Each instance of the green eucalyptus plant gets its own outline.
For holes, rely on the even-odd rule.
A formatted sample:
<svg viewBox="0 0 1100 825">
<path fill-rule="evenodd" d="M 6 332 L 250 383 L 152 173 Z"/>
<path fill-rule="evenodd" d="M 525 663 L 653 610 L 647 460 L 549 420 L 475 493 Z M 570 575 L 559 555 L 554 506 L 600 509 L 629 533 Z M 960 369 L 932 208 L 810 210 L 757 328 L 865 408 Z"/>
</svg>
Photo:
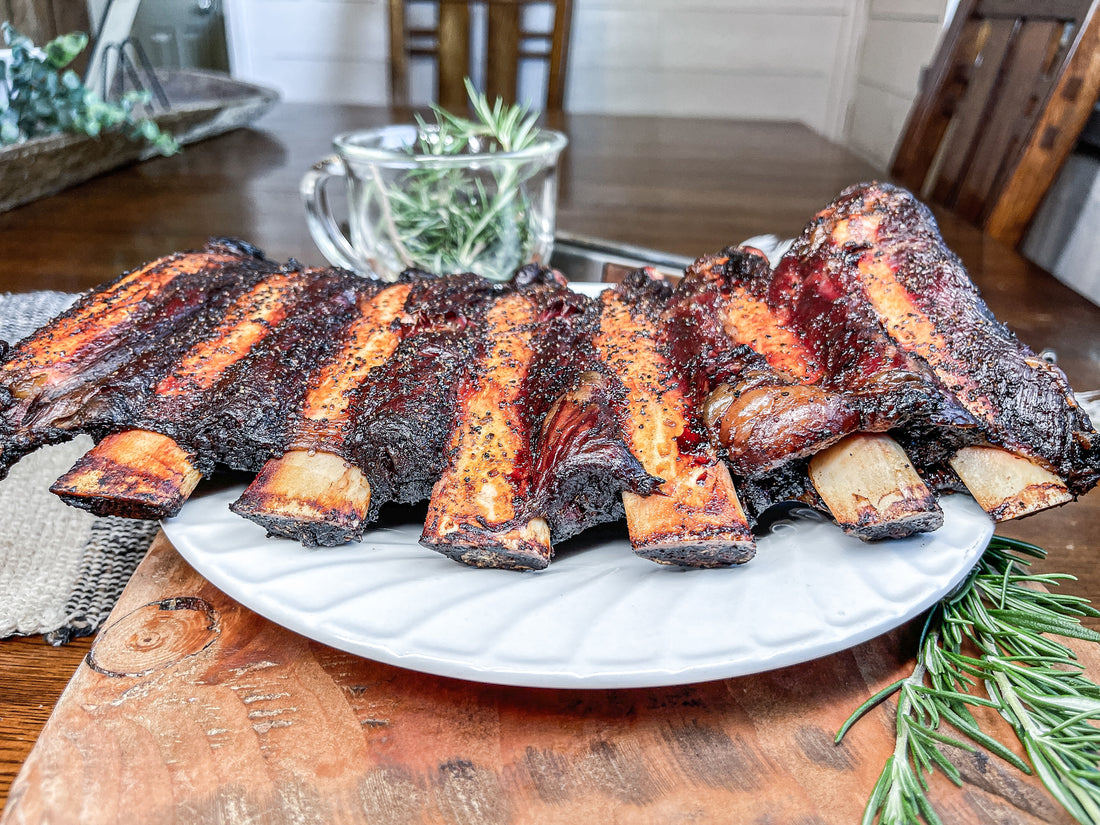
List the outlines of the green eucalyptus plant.
<svg viewBox="0 0 1100 825">
<path fill-rule="evenodd" d="M 35 138 L 62 133 L 84 134 L 93 137 L 109 132 L 122 132 L 132 139 L 146 141 L 164 155 L 174 154 L 179 148 L 177 141 L 170 135 L 163 132 L 153 120 L 141 116 L 140 108 L 149 102 L 148 92 L 127 92 L 118 102 L 107 102 L 85 86 L 77 74 L 68 67 L 87 45 L 89 36 L 81 31 L 58 36 L 40 49 L 5 20 L 1 25 L 6 44 L 11 48 L 10 62 L 2 75 L 8 101 L 0 101 L 0 145 L 11 145 Z"/>
</svg>

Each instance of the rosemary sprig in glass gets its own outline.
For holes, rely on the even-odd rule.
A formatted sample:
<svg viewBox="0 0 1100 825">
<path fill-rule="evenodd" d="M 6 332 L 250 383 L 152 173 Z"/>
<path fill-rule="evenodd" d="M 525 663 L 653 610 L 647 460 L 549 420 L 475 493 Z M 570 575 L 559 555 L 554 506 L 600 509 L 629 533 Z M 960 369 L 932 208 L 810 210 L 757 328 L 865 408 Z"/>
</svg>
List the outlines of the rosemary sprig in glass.
<svg viewBox="0 0 1100 825">
<path fill-rule="evenodd" d="M 853 713 L 837 735 L 838 743 L 858 718 L 896 692 L 899 696 L 896 720 L 896 746 L 876 784 L 862 822 L 889 825 L 920 823 L 941 824 L 927 796 L 926 774 L 938 768 L 956 784 L 961 784 L 959 770 L 943 755 L 942 744 L 973 750 L 979 745 L 1028 773 L 1036 773 L 1053 796 L 1081 823 L 1100 823 L 1100 727 L 1100 687 L 1086 678 L 1072 651 L 1046 634 L 1100 642 L 1100 635 L 1080 625 L 1081 616 L 1100 616 L 1083 598 L 1035 588 L 1055 586 L 1069 575 L 1028 573 L 1028 557 L 1043 558 L 1046 552 L 1028 543 L 995 537 L 963 585 L 933 609 L 923 630 L 917 663 L 911 675 L 878 692 Z M 1031 764 L 1018 758 L 1010 749 L 980 729 L 969 708 L 979 706 L 993 707 L 1011 724 Z M 943 721 L 953 727 L 958 736 L 941 731 Z M 980 682 L 987 696 L 972 694 Z"/>
<path fill-rule="evenodd" d="M 507 277 L 515 266 L 517 252 L 521 261 L 529 256 L 534 242 L 528 217 L 532 205 L 521 183 L 535 170 L 518 161 L 493 168 L 490 186 L 464 168 L 426 166 L 407 171 L 396 185 L 386 185 L 376 173 L 373 192 L 403 266 L 414 266 L 437 273 L 477 270 L 491 277 Z M 475 153 L 504 153 L 520 151 L 530 146 L 537 136 L 536 116 L 521 105 L 505 106 L 499 97 L 493 105 L 466 80 L 466 88 L 476 117 L 468 120 L 433 105 L 434 125 L 417 115 L 418 136 L 408 152 L 421 156 L 452 156 Z"/>
</svg>

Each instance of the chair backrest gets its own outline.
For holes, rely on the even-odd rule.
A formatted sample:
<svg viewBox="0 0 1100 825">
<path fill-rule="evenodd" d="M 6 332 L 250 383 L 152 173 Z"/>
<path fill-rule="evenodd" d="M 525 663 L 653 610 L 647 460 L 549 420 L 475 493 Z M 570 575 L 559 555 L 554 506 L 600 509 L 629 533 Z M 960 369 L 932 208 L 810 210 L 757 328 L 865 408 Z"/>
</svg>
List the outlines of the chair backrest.
<svg viewBox="0 0 1100 825">
<path fill-rule="evenodd" d="M 1100 87 L 1100 0 L 962 0 L 927 73 L 895 152 L 891 170 L 893 178 L 931 202 L 946 207 L 1012 245 L 1016 246 L 1094 107 Z"/>
<path fill-rule="evenodd" d="M 468 102 L 463 78 L 483 75 L 486 96 L 492 101 L 499 97 L 507 103 L 516 103 L 517 87 L 521 66 L 532 61 L 545 64 L 547 80 L 544 111 L 559 111 L 563 109 L 572 0 L 390 0 L 390 79 L 392 104 L 399 106 L 410 106 L 409 91 L 410 62 L 422 59 L 433 61 L 436 87 L 434 100 L 448 110 L 464 111 Z M 470 62 L 477 44 L 483 44 L 484 72 L 475 72 Z M 483 27 L 480 38 L 472 31 L 479 24 Z"/>
</svg>

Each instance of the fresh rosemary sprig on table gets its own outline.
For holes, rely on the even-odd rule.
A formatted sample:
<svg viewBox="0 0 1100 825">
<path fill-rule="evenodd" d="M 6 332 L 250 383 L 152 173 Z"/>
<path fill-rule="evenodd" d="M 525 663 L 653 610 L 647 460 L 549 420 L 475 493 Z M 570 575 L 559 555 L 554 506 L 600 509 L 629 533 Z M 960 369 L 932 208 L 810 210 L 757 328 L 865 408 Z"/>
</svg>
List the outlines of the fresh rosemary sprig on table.
<svg viewBox="0 0 1100 825">
<path fill-rule="evenodd" d="M 488 181 L 459 166 L 439 167 L 429 165 L 406 172 L 391 186 L 376 174 L 374 192 L 394 246 L 403 266 L 416 266 L 432 272 L 443 273 L 476 270 L 490 276 L 506 277 L 516 265 L 515 256 L 525 261 L 534 243 L 528 217 L 532 206 L 522 184 L 534 169 L 517 161 L 494 169 Z M 466 119 L 433 105 L 436 123 L 430 124 L 417 115 L 418 135 L 409 153 L 419 156 L 454 156 L 469 154 L 516 152 L 530 146 L 537 136 L 536 116 L 521 105 L 505 106 L 499 97 L 493 105 L 466 78 L 466 87 L 476 118 Z"/>
<path fill-rule="evenodd" d="M 923 630 L 916 667 L 911 675 L 885 688 L 857 709 L 837 734 L 838 743 L 857 719 L 894 693 L 899 694 L 896 722 L 896 746 L 871 794 L 862 822 L 898 825 L 922 822 L 941 825 L 928 799 L 925 775 L 938 767 L 957 784 L 962 784 L 958 770 L 941 751 L 942 744 L 971 750 L 980 745 L 1026 772 L 1037 774 L 1050 792 L 1080 823 L 1100 823 L 1100 729 L 1092 723 L 1100 720 L 1100 687 L 1086 678 L 1072 651 L 1045 633 L 1099 642 L 1100 635 L 1080 625 L 1081 616 L 1100 616 L 1085 599 L 1036 588 L 1056 585 L 1068 575 L 1029 573 L 1027 556 L 1043 559 L 1045 551 L 1026 543 L 995 536 L 978 564 L 961 587 L 934 607 Z M 979 728 L 968 707 L 994 707 L 1013 728 L 1031 764 Z M 944 721 L 975 745 L 939 729 Z M 987 697 L 971 694 L 980 682 Z"/>
</svg>

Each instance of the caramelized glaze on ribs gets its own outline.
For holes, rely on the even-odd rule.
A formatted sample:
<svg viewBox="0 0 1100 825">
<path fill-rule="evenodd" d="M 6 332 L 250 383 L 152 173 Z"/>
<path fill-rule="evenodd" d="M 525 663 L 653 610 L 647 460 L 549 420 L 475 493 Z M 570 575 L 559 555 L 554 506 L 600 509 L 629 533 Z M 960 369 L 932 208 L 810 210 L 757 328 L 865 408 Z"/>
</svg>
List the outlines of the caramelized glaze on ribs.
<svg viewBox="0 0 1100 825">
<path fill-rule="evenodd" d="M 301 407 L 306 386 L 301 377 L 330 351 L 340 330 L 345 327 L 361 290 L 373 288 L 370 283 L 342 270 L 285 270 L 264 280 L 232 306 L 215 334 L 188 352 L 175 369 L 157 385 L 154 402 L 135 420 L 139 427 L 164 433 L 196 455 L 200 469 L 207 475 L 218 465 L 255 473 L 269 459 L 282 453 L 286 440 L 286 430 L 291 414 Z"/>
<path fill-rule="evenodd" d="M 98 513 L 157 518 L 173 515 L 191 491 L 176 493 L 172 488 L 173 480 L 190 477 L 193 469 L 206 476 L 218 465 L 255 472 L 267 459 L 280 453 L 288 410 L 298 407 L 303 386 L 298 376 L 333 340 L 323 325 L 341 320 L 352 304 L 359 279 L 347 272 L 280 269 L 265 275 L 233 301 L 218 324 L 192 346 L 154 386 L 145 403 L 114 424 L 119 436 L 128 431 L 148 434 L 135 443 L 152 443 L 147 435 L 160 434 L 171 442 L 156 450 L 160 456 L 179 454 L 176 468 L 156 463 L 165 476 L 159 485 L 150 477 L 136 490 L 122 482 L 121 475 L 141 466 L 137 448 L 115 437 L 99 444 L 51 489 L 70 504 Z M 298 310 L 316 306 L 313 312 Z"/>
<path fill-rule="evenodd" d="M 536 301 L 526 291 L 512 290 L 497 299 L 486 315 L 485 333 L 467 371 L 458 384 L 456 425 L 447 445 L 448 465 L 432 491 L 421 544 L 470 565 L 532 569 L 545 568 L 552 552 L 549 527 L 542 517 L 528 517 L 522 505 L 531 486 L 529 421 L 522 408 L 527 380 L 535 354 L 538 315 Z"/>
<path fill-rule="evenodd" d="M 750 288 L 767 282 L 771 272 L 766 258 L 754 249 L 730 249 L 716 256 L 706 256 L 696 261 L 677 285 L 665 311 L 673 356 L 694 392 L 712 441 L 720 448 L 735 475 L 750 478 L 768 474 L 789 462 L 812 454 L 864 426 L 859 412 L 844 394 L 815 385 L 823 373 L 814 356 L 795 331 L 783 326 L 770 306 Z"/>
<path fill-rule="evenodd" d="M 62 315 L 11 349 L 0 369 L 0 479 L 17 459 L 45 444 L 66 440 L 81 431 L 99 436 L 116 429 L 149 400 L 152 386 L 171 369 L 183 354 L 216 325 L 229 302 L 278 267 L 252 247 L 237 241 L 217 240 L 200 251 L 170 255 L 131 272 L 87 294 Z"/>
<path fill-rule="evenodd" d="M 788 321 L 816 331 L 829 326 L 846 331 L 852 344 L 831 354 L 833 374 L 858 386 L 863 374 L 875 379 L 878 366 L 892 365 L 913 375 L 932 404 L 920 404 L 915 420 L 927 425 L 905 444 L 917 460 L 930 467 L 950 456 L 959 446 L 983 439 L 1051 467 L 1077 495 L 1092 487 L 1100 476 L 1100 438 L 1076 403 L 1063 372 L 1034 354 L 991 314 L 958 258 L 946 248 L 930 210 L 905 190 L 886 184 L 864 184 L 848 189 L 816 216 L 777 267 L 770 292 L 771 303 L 786 308 Z"/>
<path fill-rule="evenodd" d="M 662 480 L 653 495 L 623 494 L 628 530 L 634 552 L 654 561 L 700 567 L 724 566 L 748 561 L 756 552 L 753 537 L 725 464 L 721 462 L 701 428 L 687 388 L 669 356 L 662 314 L 670 292 L 669 284 L 649 278 L 643 270 L 629 274 L 621 285 L 602 293 L 600 323 L 595 340 L 596 354 L 624 389 L 618 413 L 627 445 L 649 475 Z"/>
</svg>

